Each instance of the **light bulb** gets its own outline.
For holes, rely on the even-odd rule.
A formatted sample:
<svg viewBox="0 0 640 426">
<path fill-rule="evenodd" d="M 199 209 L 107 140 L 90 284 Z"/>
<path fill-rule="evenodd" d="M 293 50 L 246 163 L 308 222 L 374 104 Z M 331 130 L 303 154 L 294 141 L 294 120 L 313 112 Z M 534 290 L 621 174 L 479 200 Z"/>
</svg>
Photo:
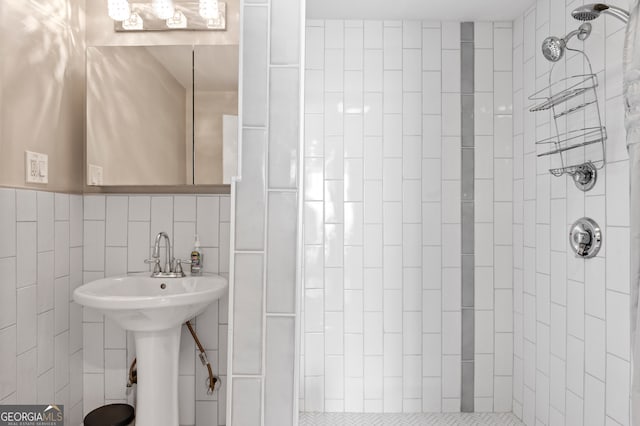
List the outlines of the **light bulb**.
<svg viewBox="0 0 640 426">
<path fill-rule="evenodd" d="M 116 21 L 123 21 L 129 18 L 130 14 L 130 6 L 127 0 L 108 0 L 108 13 L 109 17 Z"/>
<path fill-rule="evenodd" d="M 174 15 L 175 11 L 172 0 L 153 0 L 152 5 L 153 9 L 155 13 L 158 18 L 164 20 L 172 18 Z"/>
<path fill-rule="evenodd" d="M 199 0 L 199 12 L 202 18 L 207 19 L 216 19 L 219 17 L 218 0 Z"/>
</svg>

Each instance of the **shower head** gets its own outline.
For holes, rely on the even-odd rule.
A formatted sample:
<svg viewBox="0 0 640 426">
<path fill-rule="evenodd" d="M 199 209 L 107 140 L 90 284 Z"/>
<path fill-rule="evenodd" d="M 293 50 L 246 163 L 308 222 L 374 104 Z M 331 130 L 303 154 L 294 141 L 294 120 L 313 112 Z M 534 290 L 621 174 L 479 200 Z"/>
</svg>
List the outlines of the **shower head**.
<svg viewBox="0 0 640 426">
<path fill-rule="evenodd" d="M 629 13 L 625 10 L 618 7 L 600 3 L 596 3 L 592 4 L 586 4 L 577 8 L 572 11 L 572 17 L 577 20 L 584 21 L 590 21 L 599 17 L 602 13 L 611 15 L 619 19 L 626 24 L 629 19 Z"/>
<path fill-rule="evenodd" d="M 542 44 L 542 52 L 544 57 L 551 62 L 557 62 L 562 58 L 568 41 L 575 36 L 580 40 L 585 40 L 590 35 L 592 28 L 591 24 L 587 23 L 583 23 L 578 29 L 571 32 L 561 39 L 555 36 L 550 36 L 545 39 Z"/>
<path fill-rule="evenodd" d="M 549 36 L 543 41 L 542 46 L 542 52 L 544 57 L 551 62 L 556 62 L 562 58 L 566 45 L 565 39 L 561 39 L 555 36 Z"/>
</svg>

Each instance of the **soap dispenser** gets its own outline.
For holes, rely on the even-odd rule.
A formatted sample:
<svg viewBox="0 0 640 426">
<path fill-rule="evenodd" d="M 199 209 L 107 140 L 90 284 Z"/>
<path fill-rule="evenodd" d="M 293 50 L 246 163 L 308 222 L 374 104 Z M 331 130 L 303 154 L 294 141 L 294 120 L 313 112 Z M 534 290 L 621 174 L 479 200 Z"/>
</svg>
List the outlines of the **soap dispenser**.
<svg viewBox="0 0 640 426">
<path fill-rule="evenodd" d="M 202 275 L 203 259 L 202 252 L 200 246 L 200 241 L 196 233 L 195 238 L 193 251 L 191 253 L 191 276 L 197 276 Z"/>
</svg>

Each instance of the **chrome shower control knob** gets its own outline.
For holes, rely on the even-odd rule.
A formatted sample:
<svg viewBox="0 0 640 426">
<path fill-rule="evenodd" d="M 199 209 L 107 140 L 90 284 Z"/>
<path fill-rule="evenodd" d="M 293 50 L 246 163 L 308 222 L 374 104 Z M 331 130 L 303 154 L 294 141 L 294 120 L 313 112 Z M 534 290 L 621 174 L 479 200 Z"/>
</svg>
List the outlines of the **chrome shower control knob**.
<svg viewBox="0 0 640 426">
<path fill-rule="evenodd" d="M 588 162 L 577 167 L 576 171 L 574 172 L 572 177 L 577 188 L 584 192 L 591 190 L 595 185 L 597 181 L 597 169 L 592 163 Z"/>
<path fill-rule="evenodd" d="M 589 258 L 595 257 L 598 253 L 601 247 L 602 241 L 602 233 L 598 224 L 593 220 L 584 216 L 583 218 L 579 219 L 571 226 L 569 234 L 569 241 L 572 248 L 578 257 Z"/>
</svg>

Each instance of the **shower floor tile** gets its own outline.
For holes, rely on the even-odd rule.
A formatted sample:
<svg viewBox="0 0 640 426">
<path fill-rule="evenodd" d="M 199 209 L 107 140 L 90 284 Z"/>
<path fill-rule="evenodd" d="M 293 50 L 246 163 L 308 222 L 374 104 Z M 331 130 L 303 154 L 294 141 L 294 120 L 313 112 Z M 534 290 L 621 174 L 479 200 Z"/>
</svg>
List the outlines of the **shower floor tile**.
<svg viewBox="0 0 640 426">
<path fill-rule="evenodd" d="M 339 426 L 343 425 L 354 426 L 431 426 L 450 425 L 473 426 L 519 426 L 524 425 L 512 413 L 453 413 L 433 414 L 429 413 L 419 414 L 374 414 L 330 413 L 300 413 L 300 426 Z"/>
</svg>

